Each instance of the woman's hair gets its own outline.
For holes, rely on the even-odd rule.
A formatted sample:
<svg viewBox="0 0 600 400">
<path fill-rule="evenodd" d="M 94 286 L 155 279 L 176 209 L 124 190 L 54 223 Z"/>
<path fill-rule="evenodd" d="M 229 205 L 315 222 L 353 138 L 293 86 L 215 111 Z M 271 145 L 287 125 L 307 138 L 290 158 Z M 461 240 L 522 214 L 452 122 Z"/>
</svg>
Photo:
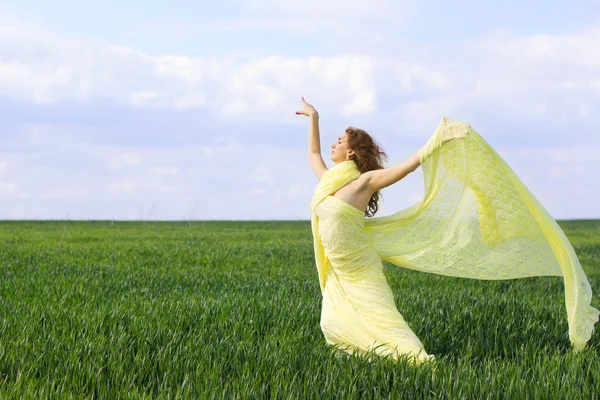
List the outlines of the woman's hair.
<svg viewBox="0 0 600 400">
<path fill-rule="evenodd" d="M 372 170 L 383 169 L 383 160 L 387 161 L 387 155 L 368 133 L 361 129 L 350 127 L 345 130 L 348 136 L 348 143 L 350 147 L 355 153 L 354 160 L 361 174 Z M 379 208 L 378 203 L 381 197 L 382 197 L 379 190 L 372 195 L 367 207 L 366 217 L 373 217 Z"/>
</svg>

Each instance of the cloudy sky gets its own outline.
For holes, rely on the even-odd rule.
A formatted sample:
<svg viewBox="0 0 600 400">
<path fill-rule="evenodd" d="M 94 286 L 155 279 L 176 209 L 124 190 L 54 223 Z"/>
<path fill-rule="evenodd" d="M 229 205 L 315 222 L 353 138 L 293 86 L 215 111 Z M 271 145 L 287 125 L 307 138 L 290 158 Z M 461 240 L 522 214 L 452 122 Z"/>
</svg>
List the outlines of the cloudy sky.
<svg viewBox="0 0 600 400">
<path fill-rule="evenodd" d="M 389 165 L 405 160 L 425 143 L 443 115 L 468 122 L 495 148 L 555 218 L 600 218 L 600 0 L 506 1 L 501 2 L 422 0 L 231 0 L 225 1 L 159 0 L 85 2 L 73 0 L 0 0 L 0 219 L 308 219 L 310 199 L 317 181 L 307 161 L 308 119 L 295 115 L 302 95 L 320 111 L 322 147 L 327 164 L 330 144 L 350 125 L 369 130 L 389 155 Z M 424 192 L 420 170 L 384 191 L 383 216 L 416 203 Z"/>
</svg>

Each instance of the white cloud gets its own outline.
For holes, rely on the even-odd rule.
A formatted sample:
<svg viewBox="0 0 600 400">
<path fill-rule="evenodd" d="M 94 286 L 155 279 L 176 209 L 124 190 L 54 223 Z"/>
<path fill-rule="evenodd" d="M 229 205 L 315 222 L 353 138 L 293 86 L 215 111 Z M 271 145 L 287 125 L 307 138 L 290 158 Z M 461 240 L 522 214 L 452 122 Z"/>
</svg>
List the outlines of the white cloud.
<svg viewBox="0 0 600 400">
<path fill-rule="evenodd" d="M 182 190 L 186 188 L 186 185 L 184 184 L 179 184 L 177 185 L 163 186 L 159 186 L 158 189 L 160 193 L 169 192 L 178 191 Z"/>
<path fill-rule="evenodd" d="M 303 95 L 327 115 L 347 118 L 372 117 L 369 121 L 377 125 L 379 119 L 387 125 L 401 121 L 416 130 L 428 129 L 442 115 L 473 118 L 484 113 L 499 115 L 517 121 L 536 121 L 541 127 L 553 123 L 567 124 L 577 118 L 596 125 L 593 110 L 599 106 L 597 85 L 600 80 L 600 29 L 592 28 L 565 34 L 543 35 L 521 38 L 500 31 L 463 46 L 457 46 L 453 54 L 443 56 L 434 46 L 418 55 L 390 52 L 386 54 L 342 54 L 320 57 L 263 56 L 249 59 L 207 58 L 168 55 L 154 56 L 122 46 L 103 46 L 93 43 L 82 43 L 50 35 L 31 26 L 20 23 L 0 33 L 0 89 L 8 96 L 44 103 L 101 98 L 136 107 L 170 109 L 200 109 L 217 116 L 264 121 L 297 121 L 293 113 L 299 106 L 298 97 Z M 359 18 L 377 15 L 393 3 L 385 1 L 377 7 L 366 7 L 359 1 L 342 7 L 341 15 L 347 12 Z M 283 13 L 311 9 L 308 5 L 284 2 L 273 7 Z M 41 61 L 13 49 L 17 43 L 45 54 Z M 260 9 L 275 2 L 243 2 L 251 9 Z M 337 11 L 339 3 L 325 5 L 322 13 Z"/>
<path fill-rule="evenodd" d="M 253 169 L 253 171 L 249 174 L 249 178 L 257 182 L 262 183 L 266 183 L 268 184 L 273 183 L 273 175 L 270 169 L 266 167 L 262 166 L 258 166 Z"/>
<path fill-rule="evenodd" d="M 155 167 L 151 169 L 152 172 L 161 175 L 175 175 L 179 174 L 179 170 L 181 170 L 177 167 L 170 166 L 168 167 Z"/>
<path fill-rule="evenodd" d="M 380 41 L 389 34 L 407 26 L 414 18 L 418 2 L 411 0 L 330 0 L 326 1 L 308 0 L 302 2 L 285 0 L 234 0 L 236 12 L 221 19 L 197 19 L 192 23 L 186 21 L 150 20 L 130 29 L 131 33 L 141 35 L 154 34 L 162 38 L 179 39 L 209 35 L 215 36 L 225 32 L 235 32 L 241 35 L 251 32 L 268 32 L 307 36 L 313 36 L 322 42 L 359 40 L 363 43 Z"/>
<path fill-rule="evenodd" d="M 580 116 L 585 116 L 585 109 L 599 105 L 597 94 L 593 90 L 593 82 L 600 77 L 600 29 L 592 28 L 571 33 L 554 35 L 536 35 L 531 37 L 519 38 L 504 34 L 491 35 L 474 43 L 471 49 L 484 60 L 477 65 L 475 97 L 486 101 L 486 105 L 500 106 L 515 115 L 537 118 L 551 117 L 556 122 L 560 121 L 569 122 Z"/>
<path fill-rule="evenodd" d="M 24 190 L 17 184 L 13 182 L 7 181 L 3 181 L 5 182 L 0 181 L 0 198 L 16 198 L 18 199 L 30 197 L 30 193 Z"/>
<path fill-rule="evenodd" d="M 138 91 L 134 92 L 129 95 L 129 99 L 132 104 L 138 106 L 142 106 L 152 102 L 152 101 L 161 97 L 161 94 L 155 91 Z"/>
<path fill-rule="evenodd" d="M 117 169 L 120 169 L 130 165 L 139 165 L 144 162 L 144 158 L 140 153 L 127 153 L 117 154 L 113 156 L 110 160 L 110 166 Z"/>
<path fill-rule="evenodd" d="M 136 182 L 124 180 L 120 180 L 122 181 L 113 182 L 107 185 L 107 188 L 110 193 L 116 194 L 124 192 L 131 192 L 135 190 L 138 185 Z"/>
<path fill-rule="evenodd" d="M 297 33 L 314 34 L 326 34 L 347 37 L 359 37 L 364 40 L 366 36 L 376 38 L 388 29 L 397 29 L 407 24 L 414 16 L 414 2 L 409 0 L 398 1 L 390 0 L 330 0 L 326 1 L 312 0 L 299 1 L 289 0 L 236 0 L 236 2 L 245 8 L 250 14 L 249 18 L 236 21 L 228 21 L 221 24 L 223 28 L 236 29 L 244 28 L 285 30 Z"/>
<path fill-rule="evenodd" d="M 205 93 L 199 92 L 191 93 L 182 95 L 174 100 L 174 105 L 176 109 L 189 109 L 198 108 L 202 107 L 207 104 L 207 97 Z"/>
<path fill-rule="evenodd" d="M 68 190 L 59 189 L 55 190 L 51 190 L 43 194 L 42 198 L 49 199 L 57 199 L 68 200 L 87 197 L 89 196 L 89 191 L 86 189 L 80 190 L 70 189 Z"/>
<path fill-rule="evenodd" d="M 137 173 L 131 171 L 124 177 L 120 177 L 115 181 L 109 181 L 106 186 L 109 192 L 115 194 L 130 193 L 134 193 L 136 198 L 141 199 L 146 196 L 151 195 L 156 191 L 166 191 L 175 190 L 176 186 L 168 185 L 170 178 L 156 175 L 155 174 L 149 175 L 141 171 Z"/>
<path fill-rule="evenodd" d="M 292 57 L 270 56 L 247 60 L 199 58 L 182 56 L 153 56 L 122 46 L 102 46 L 95 43 L 79 43 L 49 35 L 25 24 L 20 24 L 15 30 L 22 31 L 23 37 L 18 39 L 19 44 L 26 45 L 46 54 L 42 63 L 9 50 L 17 39 L 15 35 L 0 35 L 0 87 L 8 96 L 40 103 L 54 103 L 71 100 L 110 99 L 115 102 L 139 107 L 183 109 L 205 109 L 216 115 L 241 115 L 247 118 L 270 119 L 278 115 L 292 115 L 301 94 L 306 93 L 321 101 L 321 105 L 341 115 L 356 114 L 370 114 L 376 110 L 377 90 L 387 86 L 384 80 L 392 87 L 402 89 L 402 82 L 397 82 L 394 69 L 397 64 L 363 55 L 350 54 L 327 57 Z M 429 68 L 416 64 L 410 68 L 414 71 L 426 72 Z M 377 84 L 374 75 L 379 76 Z"/>
<path fill-rule="evenodd" d="M 0 90 L 5 98 L 18 99 L 20 104 L 87 104 L 92 108 L 99 99 L 119 111 L 122 126 L 106 115 L 107 132 L 115 126 L 133 134 L 117 146 L 85 132 L 87 121 L 74 123 L 78 114 L 43 115 L 17 126 L 4 122 L 0 126 L 14 149 L 0 152 L 0 196 L 7 200 L 0 217 L 24 218 L 37 216 L 82 218 L 95 217 L 138 218 L 140 213 L 157 218 L 182 218 L 191 214 L 199 219 L 308 218 L 311 195 L 317 181 L 305 157 L 307 120 L 294 115 L 302 95 L 317 106 L 322 116 L 321 140 L 326 151 L 329 141 L 350 124 L 368 129 L 390 154 L 390 161 L 401 161 L 425 142 L 442 115 L 467 120 L 502 152 L 503 156 L 555 217 L 599 216 L 596 201 L 598 188 L 588 183 L 600 180 L 598 122 L 593 111 L 600 107 L 600 32 L 596 27 L 570 33 L 520 38 L 500 32 L 440 54 L 434 46 L 412 54 L 399 51 L 332 54 L 327 56 L 266 56 L 229 58 L 152 55 L 134 49 L 62 38 L 22 22 L 0 24 Z M 146 127 L 131 114 L 145 108 L 165 113 L 165 119 L 173 118 L 173 132 L 188 130 L 176 122 L 186 109 L 197 110 L 200 123 L 206 115 L 228 124 L 200 131 L 200 146 L 190 131 L 187 145 L 153 146 L 134 137 Z M 405 208 L 421 198 L 422 179 L 417 173 L 386 192 L 381 215 Z M 374 7 L 359 15 L 363 2 L 352 2 L 339 17 L 339 27 L 378 17 Z M 310 12 L 310 3 L 279 2 L 274 12 L 292 20 Z M 324 4 L 323 18 L 334 18 L 338 1 Z M 274 4 L 264 2 L 244 2 L 251 11 Z M 389 1 L 383 1 L 384 7 L 397 7 Z M 281 145 L 264 145 L 267 140 Z"/>
<path fill-rule="evenodd" d="M 220 146 L 214 145 L 203 147 L 200 151 L 199 149 L 200 154 L 203 154 L 210 157 L 217 156 L 225 156 L 237 153 L 242 150 L 242 144 L 238 141 L 233 141 L 225 145 Z"/>
</svg>

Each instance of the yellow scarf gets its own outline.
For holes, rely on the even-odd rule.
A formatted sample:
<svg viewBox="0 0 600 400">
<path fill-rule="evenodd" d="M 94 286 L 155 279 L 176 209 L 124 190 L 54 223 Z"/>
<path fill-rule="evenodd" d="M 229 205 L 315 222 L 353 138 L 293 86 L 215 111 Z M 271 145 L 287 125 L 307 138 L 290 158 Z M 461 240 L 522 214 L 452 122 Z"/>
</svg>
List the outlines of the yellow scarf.
<svg viewBox="0 0 600 400">
<path fill-rule="evenodd" d="M 311 210 L 314 214 L 316 208 L 326 197 L 335 192 L 350 182 L 358 178 L 361 174 L 354 161 L 348 160 L 337 164 L 333 167 L 322 174 L 321 179 L 315 190 L 315 192 L 311 204 Z"/>
<path fill-rule="evenodd" d="M 426 193 L 421 203 L 388 216 L 371 218 L 365 220 L 365 231 L 382 259 L 401 267 L 442 275 L 485 280 L 511 279 L 538 276 L 562 276 L 564 280 L 566 305 L 570 339 L 575 350 L 582 350 L 591 336 L 600 311 L 590 306 L 592 291 L 586 276 L 572 247 L 561 228 L 503 160 L 476 131 L 466 123 L 444 118 L 420 153 Z M 325 287 L 327 261 L 318 231 L 318 219 L 314 214 L 315 209 L 326 197 L 360 176 L 360 172 L 352 160 L 338 164 L 324 173 L 316 189 L 311 204 L 315 257 L 321 288 Z"/>
</svg>

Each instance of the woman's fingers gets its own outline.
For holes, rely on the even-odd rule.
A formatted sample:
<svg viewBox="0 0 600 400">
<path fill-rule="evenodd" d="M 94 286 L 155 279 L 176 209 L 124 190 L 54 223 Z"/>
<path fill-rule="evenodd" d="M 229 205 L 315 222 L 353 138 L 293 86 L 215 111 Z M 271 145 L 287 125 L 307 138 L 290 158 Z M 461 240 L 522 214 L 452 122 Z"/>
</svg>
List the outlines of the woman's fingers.
<svg viewBox="0 0 600 400">
<path fill-rule="evenodd" d="M 301 97 L 302 102 L 304 106 L 304 110 L 302 111 L 298 111 L 297 110 L 296 115 L 303 115 L 308 116 L 307 108 L 312 108 L 312 105 L 311 105 L 305 101 L 304 97 Z"/>
</svg>

